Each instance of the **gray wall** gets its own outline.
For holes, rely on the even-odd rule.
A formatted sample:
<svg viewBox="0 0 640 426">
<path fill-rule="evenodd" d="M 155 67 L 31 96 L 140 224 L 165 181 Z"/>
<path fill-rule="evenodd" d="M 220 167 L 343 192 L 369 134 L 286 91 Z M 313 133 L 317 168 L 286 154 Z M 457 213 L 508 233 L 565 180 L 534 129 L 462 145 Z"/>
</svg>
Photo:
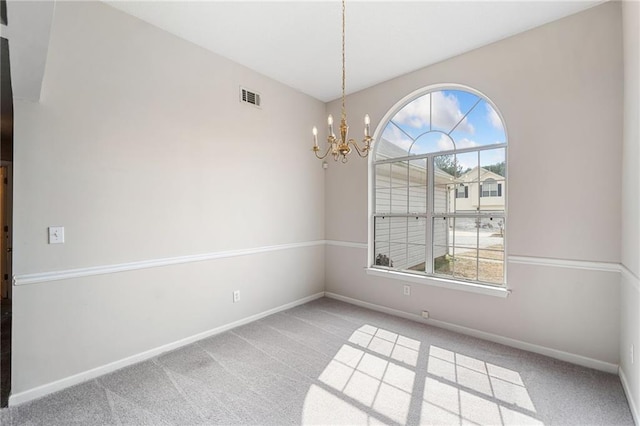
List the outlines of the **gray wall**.
<svg viewBox="0 0 640 426">
<path fill-rule="evenodd" d="M 622 147 L 622 88 L 621 7 L 619 3 L 610 2 L 597 7 L 383 83 L 348 97 L 347 108 L 353 128 L 367 111 L 375 124 L 401 99 L 417 89 L 437 83 L 461 83 L 481 91 L 495 103 L 504 117 L 509 139 L 508 162 L 510 191 L 508 195 L 507 255 L 529 258 L 525 264 L 509 262 L 507 266 L 507 282 L 513 293 L 505 299 L 412 283 L 412 297 L 403 296 L 402 286 L 407 282 L 369 276 L 363 268 L 367 264 L 366 249 L 331 245 L 326 250 L 326 290 L 340 295 L 414 314 L 427 309 L 433 319 L 606 363 L 615 368 L 619 360 L 620 305 L 618 264 L 620 260 L 621 214 L 620 168 Z M 326 239 L 366 243 L 368 204 L 367 163 L 354 161 L 349 167 L 333 166 L 329 168 L 326 183 Z M 335 114 L 339 111 L 339 101 L 328 104 L 328 112 Z M 532 258 L 542 259 L 543 265 L 532 263 Z M 559 260 L 563 267 L 553 266 Z"/>
<path fill-rule="evenodd" d="M 310 152 L 310 127 L 325 120 L 325 104 L 140 21 L 99 2 L 57 2 L 40 103 L 15 102 L 15 219 L 14 274 L 20 279 L 42 272 L 46 281 L 14 287 L 13 395 L 122 359 L 315 294 L 324 290 L 324 247 L 319 244 L 244 256 L 52 281 L 46 279 L 51 272 L 278 245 L 322 240 L 324 236 L 324 172 Z M 262 93 L 263 109 L 239 103 L 240 84 Z M 65 226 L 66 244 L 47 245 L 47 226 Z M 242 302 L 232 304 L 232 290 L 241 289 Z"/>
<path fill-rule="evenodd" d="M 624 131 L 622 163 L 622 244 L 621 257 L 623 268 L 621 287 L 621 320 L 620 359 L 621 375 L 624 375 L 631 393 L 628 397 L 635 408 L 636 423 L 639 423 L 640 397 L 640 305 L 640 211 L 640 122 L 640 85 L 639 81 L 640 69 L 640 3 L 633 1 L 626 1 L 622 4 L 623 20 L 624 54 Z M 634 345 L 634 359 L 631 358 L 631 345 Z"/>
</svg>

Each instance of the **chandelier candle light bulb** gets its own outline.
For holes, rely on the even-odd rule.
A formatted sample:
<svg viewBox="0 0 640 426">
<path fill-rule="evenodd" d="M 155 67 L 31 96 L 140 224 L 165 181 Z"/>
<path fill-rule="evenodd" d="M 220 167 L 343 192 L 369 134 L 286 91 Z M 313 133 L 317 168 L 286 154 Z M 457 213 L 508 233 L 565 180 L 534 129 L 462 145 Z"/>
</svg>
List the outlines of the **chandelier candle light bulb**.
<svg viewBox="0 0 640 426">
<path fill-rule="evenodd" d="M 335 135 L 333 129 L 333 118 L 331 114 L 328 117 L 328 124 L 329 134 L 331 137 L 335 137 Z"/>
<path fill-rule="evenodd" d="M 352 146 L 360 157 L 367 157 L 371 147 L 372 139 L 370 135 L 370 118 L 367 113 L 364 118 L 364 138 L 362 142 L 364 146 L 360 147 L 354 139 L 348 139 L 347 132 L 348 134 L 347 116 L 345 106 L 345 84 L 346 78 L 345 55 L 345 0 L 342 0 L 342 106 L 340 126 L 340 137 L 336 138 L 333 127 L 333 116 L 329 115 L 327 121 L 329 133 L 327 140 L 328 146 L 326 152 L 322 155 L 319 154 L 320 148 L 317 143 L 317 128 L 313 127 L 314 143 L 312 150 L 318 159 L 324 159 L 331 153 L 335 162 L 340 158 L 344 164 L 348 161 L 347 155 L 352 152 Z"/>
</svg>

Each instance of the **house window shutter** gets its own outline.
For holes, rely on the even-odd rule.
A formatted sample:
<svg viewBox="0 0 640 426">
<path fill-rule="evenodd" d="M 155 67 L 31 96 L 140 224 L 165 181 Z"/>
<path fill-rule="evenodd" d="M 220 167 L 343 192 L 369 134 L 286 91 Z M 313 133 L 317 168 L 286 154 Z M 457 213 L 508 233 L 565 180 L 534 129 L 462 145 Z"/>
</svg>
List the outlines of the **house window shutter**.
<svg viewBox="0 0 640 426">
<path fill-rule="evenodd" d="M 502 185 L 500 182 L 498 185 L 498 195 L 499 197 L 502 196 Z"/>
<path fill-rule="evenodd" d="M 464 189 L 464 198 L 468 198 L 468 188 L 469 190 L 468 186 L 465 186 Z"/>
<path fill-rule="evenodd" d="M 480 197 L 483 197 L 483 191 L 482 184 L 479 185 Z"/>
</svg>

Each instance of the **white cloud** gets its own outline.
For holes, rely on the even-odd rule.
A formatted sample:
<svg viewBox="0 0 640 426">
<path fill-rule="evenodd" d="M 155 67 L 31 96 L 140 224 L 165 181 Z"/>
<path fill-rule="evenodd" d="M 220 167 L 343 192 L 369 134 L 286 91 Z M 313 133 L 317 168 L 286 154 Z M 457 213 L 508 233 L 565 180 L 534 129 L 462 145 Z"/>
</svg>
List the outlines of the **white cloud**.
<svg viewBox="0 0 640 426">
<path fill-rule="evenodd" d="M 450 131 L 465 116 L 460 109 L 459 101 L 454 94 L 445 95 L 441 90 L 419 98 L 411 102 L 402 109 L 394 116 L 393 121 L 410 126 L 414 128 L 421 128 L 429 125 L 429 120 L 431 109 L 431 98 L 434 106 L 433 115 L 433 125 L 442 130 Z M 465 117 L 456 129 L 469 133 L 474 133 L 474 127 Z"/>
<path fill-rule="evenodd" d="M 480 145 L 476 142 L 467 138 L 462 138 L 456 142 L 456 149 L 462 149 L 474 147 L 475 147 Z"/>
<path fill-rule="evenodd" d="M 390 123 L 386 127 L 383 133 L 382 138 L 390 142 L 406 151 L 408 151 L 414 141 L 411 139 L 397 127 Z"/>
<path fill-rule="evenodd" d="M 487 103 L 486 105 L 487 113 L 487 118 L 493 127 L 501 131 L 504 131 L 504 129 L 502 121 L 496 111 Z"/>
<path fill-rule="evenodd" d="M 455 149 L 454 148 L 454 146 L 452 142 L 450 137 L 446 136 L 445 134 L 441 134 L 440 138 L 437 143 L 438 149 L 442 151 Z"/>
</svg>

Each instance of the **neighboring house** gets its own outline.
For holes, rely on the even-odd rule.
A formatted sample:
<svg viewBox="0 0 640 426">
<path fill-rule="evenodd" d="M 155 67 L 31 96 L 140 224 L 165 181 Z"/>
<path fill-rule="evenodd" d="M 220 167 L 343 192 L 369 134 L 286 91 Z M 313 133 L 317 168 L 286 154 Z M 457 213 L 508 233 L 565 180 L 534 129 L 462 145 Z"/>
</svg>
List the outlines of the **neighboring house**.
<svg viewBox="0 0 640 426">
<path fill-rule="evenodd" d="M 504 211 L 505 205 L 505 189 L 504 178 L 505 177 L 481 167 L 476 167 L 461 175 L 456 181 L 455 185 L 450 189 L 449 204 L 449 211 L 455 211 L 459 212 L 470 211 Z"/>
</svg>

